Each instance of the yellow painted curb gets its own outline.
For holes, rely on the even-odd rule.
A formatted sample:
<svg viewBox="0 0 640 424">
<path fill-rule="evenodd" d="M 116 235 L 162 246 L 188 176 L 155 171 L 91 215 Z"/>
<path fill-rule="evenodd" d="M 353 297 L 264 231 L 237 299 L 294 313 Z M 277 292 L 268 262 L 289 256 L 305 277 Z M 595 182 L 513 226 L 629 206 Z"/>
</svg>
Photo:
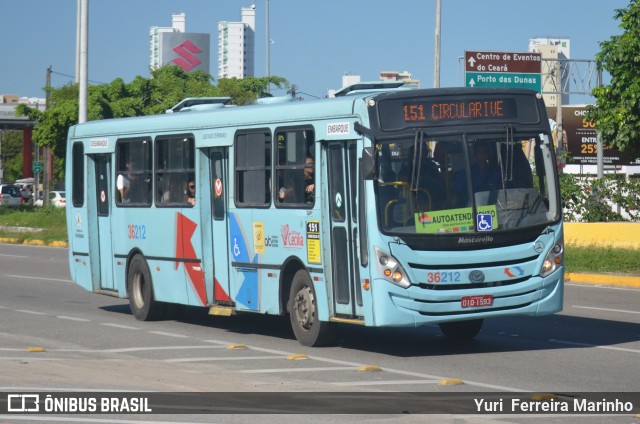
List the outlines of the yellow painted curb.
<svg viewBox="0 0 640 424">
<path fill-rule="evenodd" d="M 595 285 L 613 285 L 621 287 L 625 287 L 640 288 L 640 276 L 627 276 L 603 274 L 575 273 L 565 273 L 565 282 L 588 284 Z"/>
<path fill-rule="evenodd" d="M 23 244 L 26 245 L 44 246 L 46 245 L 44 241 L 40 240 L 24 240 Z"/>
<path fill-rule="evenodd" d="M 29 347 L 25 350 L 28 352 L 44 352 L 45 350 L 44 348 L 40 347 Z"/>
<path fill-rule="evenodd" d="M 310 358 L 305 354 L 292 354 L 287 357 L 287 360 L 305 360 Z"/>
<path fill-rule="evenodd" d="M 59 247 L 68 248 L 68 244 L 67 242 L 59 241 L 53 241 L 49 243 L 48 242 L 48 246 L 53 247 Z"/>
<path fill-rule="evenodd" d="M 231 344 L 227 346 L 227 349 L 231 350 L 238 349 L 245 349 L 248 347 L 244 344 Z"/>
<path fill-rule="evenodd" d="M 463 380 L 462 379 L 454 378 L 449 378 L 447 379 L 441 379 L 438 384 L 441 385 L 458 385 L 463 384 Z"/>
<path fill-rule="evenodd" d="M 14 244 L 18 242 L 18 239 L 14 238 L 0 238 L 0 243 L 7 243 Z"/>
<path fill-rule="evenodd" d="M 364 366 L 360 366 L 358 369 L 358 371 L 363 372 L 377 372 L 382 371 L 381 367 L 377 366 L 370 365 L 366 365 Z"/>
</svg>

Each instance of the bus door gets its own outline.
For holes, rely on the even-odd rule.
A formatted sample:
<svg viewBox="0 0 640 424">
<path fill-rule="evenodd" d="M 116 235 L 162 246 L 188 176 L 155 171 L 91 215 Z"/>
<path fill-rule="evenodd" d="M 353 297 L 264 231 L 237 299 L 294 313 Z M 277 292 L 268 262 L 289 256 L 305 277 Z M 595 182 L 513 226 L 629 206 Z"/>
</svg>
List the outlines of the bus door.
<svg viewBox="0 0 640 424">
<path fill-rule="evenodd" d="M 356 201 L 357 197 L 357 145 L 355 141 L 330 142 L 326 147 L 327 166 L 326 170 L 330 224 L 330 249 L 334 311 L 337 316 L 354 317 L 363 317 L 362 294 L 359 282 L 360 278 L 360 267 L 356 243 L 358 236 Z"/>
<path fill-rule="evenodd" d="M 90 251 L 91 262 L 99 268 L 100 283 L 98 288 L 106 290 L 115 290 L 115 285 L 113 273 L 113 260 L 111 217 L 110 204 L 113 193 L 110 185 L 111 177 L 111 159 L 110 155 L 93 155 L 95 167 L 95 193 L 91 194 L 95 197 L 95 207 L 97 223 L 96 227 L 98 231 L 95 244 L 92 244 Z"/>
<path fill-rule="evenodd" d="M 230 290 L 229 260 L 228 255 L 229 250 L 228 245 L 228 231 L 227 206 L 226 202 L 228 185 L 228 168 L 227 164 L 228 156 L 228 147 L 220 147 L 218 148 L 211 148 L 209 152 L 210 164 L 210 180 L 212 185 L 211 189 L 212 203 L 212 224 L 211 228 L 212 232 L 211 237 L 213 256 L 214 296 L 213 295 L 214 303 L 229 303 L 231 300 L 229 296 Z"/>
</svg>

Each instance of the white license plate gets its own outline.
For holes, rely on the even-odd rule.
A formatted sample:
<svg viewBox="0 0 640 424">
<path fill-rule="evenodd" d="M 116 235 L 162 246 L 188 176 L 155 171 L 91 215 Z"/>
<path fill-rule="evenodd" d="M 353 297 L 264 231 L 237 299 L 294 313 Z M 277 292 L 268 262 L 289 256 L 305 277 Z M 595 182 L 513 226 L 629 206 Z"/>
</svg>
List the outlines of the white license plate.
<svg viewBox="0 0 640 424">
<path fill-rule="evenodd" d="M 465 296 L 461 298 L 461 308 L 478 307 L 488 307 L 493 305 L 493 295 L 477 295 L 475 296 Z"/>
</svg>

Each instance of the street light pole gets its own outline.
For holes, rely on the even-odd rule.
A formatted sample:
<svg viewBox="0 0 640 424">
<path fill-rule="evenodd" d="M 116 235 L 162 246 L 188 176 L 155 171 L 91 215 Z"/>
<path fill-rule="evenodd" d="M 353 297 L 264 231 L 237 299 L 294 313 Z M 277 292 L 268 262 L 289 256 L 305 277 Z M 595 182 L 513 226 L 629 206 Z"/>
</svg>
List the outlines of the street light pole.
<svg viewBox="0 0 640 424">
<path fill-rule="evenodd" d="M 266 78 L 270 77 L 270 27 L 269 4 L 269 0 L 266 0 Z M 271 84 L 267 83 L 267 93 L 271 92 L 270 91 L 270 85 Z"/>
<path fill-rule="evenodd" d="M 436 88 L 440 87 L 440 37 L 441 15 L 441 0 L 436 0 L 436 14 L 435 31 L 434 62 L 434 87 Z"/>
<path fill-rule="evenodd" d="M 80 30 L 79 69 L 79 115 L 78 122 L 82 123 L 87 121 L 88 80 L 88 0 L 80 0 Z"/>
<path fill-rule="evenodd" d="M 50 151 L 48 146 L 43 146 L 43 165 L 42 167 L 44 191 L 43 196 L 43 206 L 48 206 L 49 202 L 49 169 L 52 165 L 49 156 Z M 47 68 L 46 77 L 45 107 L 45 110 L 47 110 L 50 104 L 51 78 L 52 67 L 51 65 Z"/>
</svg>

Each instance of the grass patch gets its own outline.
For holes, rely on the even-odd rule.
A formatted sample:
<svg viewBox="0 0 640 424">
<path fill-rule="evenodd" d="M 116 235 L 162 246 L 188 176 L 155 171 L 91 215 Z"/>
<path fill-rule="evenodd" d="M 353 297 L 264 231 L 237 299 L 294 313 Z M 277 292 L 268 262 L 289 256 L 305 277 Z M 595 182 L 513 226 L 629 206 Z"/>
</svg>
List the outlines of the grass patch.
<svg viewBox="0 0 640 424">
<path fill-rule="evenodd" d="M 569 246 L 565 246 L 565 266 L 566 272 L 570 272 L 577 273 L 581 272 L 592 273 L 612 273 L 621 274 L 640 275 L 640 251 L 631 249 L 623 249 L 608 247 L 593 246 L 589 247 Z"/>
<path fill-rule="evenodd" d="M 0 228 L 0 239 L 16 243 L 27 243 L 38 240 L 42 241 L 47 244 L 57 241 L 67 242 L 66 214 L 65 208 L 57 208 L 52 206 L 42 207 L 23 206 L 19 208 L 0 207 L 0 227 L 10 227 L 8 228 Z M 16 227 L 27 229 L 32 229 L 38 231 L 17 231 Z"/>
</svg>

